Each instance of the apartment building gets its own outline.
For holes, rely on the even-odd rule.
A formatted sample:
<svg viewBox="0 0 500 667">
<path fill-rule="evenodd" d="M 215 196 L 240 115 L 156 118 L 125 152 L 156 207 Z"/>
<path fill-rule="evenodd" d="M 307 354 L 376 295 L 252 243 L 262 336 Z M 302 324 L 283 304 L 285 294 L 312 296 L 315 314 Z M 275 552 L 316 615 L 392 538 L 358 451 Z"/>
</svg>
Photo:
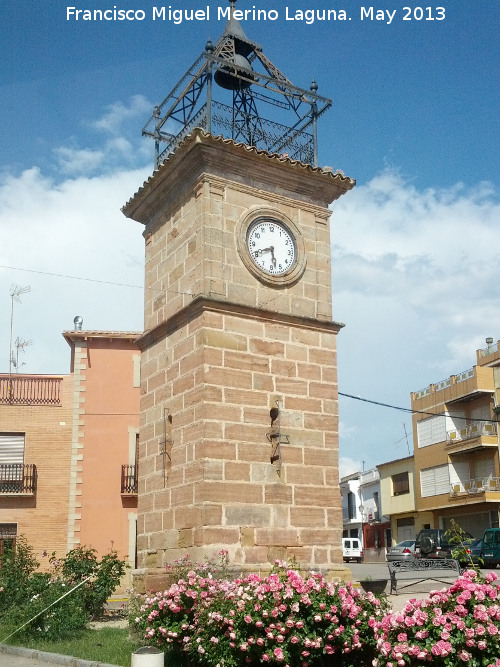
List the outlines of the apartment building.
<svg viewBox="0 0 500 667">
<path fill-rule="evenodd" d="M 67 534 L 68 526 L 72 425 L 72 385 L 70 376 L 0 375 L 0 557 L 5 549 L 14 544 L 20 535 L 24 535 L 34 548 L 40 561 L 43 550 L 65 554 L 68 544 Z"/>
<path fill-rule="evenodd" d="M 423 527 L 448 528 L 453 517 L 464 530 L 479 538 L 485 528 L 499 526 L 500 480 L 498 426 L 500 387 L 500 345 L 488 337 L 485 349 L 476 350 L 476 365 L 412 394 L 414 453 L 416 506 L 418 510 L 415 528 L 416 532 Z"/>
<path fill-rule="evenodd" d="M 139 424 L 140 354 L 135 343 L 140 334 L 136 332 L 85 331 L 78 327 L 62 334 L 70 346 L 70 374 L 57 376 L 14 374 L 0 375 L 0 554 L 21 535 L 25 536 L 43 565 L 47 564 L 41 553 L 54 551 L 60 556 L 79 545 L 95 548 L 100 556 L 113 548 L 134 567 L 136 547 L 137 470 L 136 466 Z"/>
</svg>

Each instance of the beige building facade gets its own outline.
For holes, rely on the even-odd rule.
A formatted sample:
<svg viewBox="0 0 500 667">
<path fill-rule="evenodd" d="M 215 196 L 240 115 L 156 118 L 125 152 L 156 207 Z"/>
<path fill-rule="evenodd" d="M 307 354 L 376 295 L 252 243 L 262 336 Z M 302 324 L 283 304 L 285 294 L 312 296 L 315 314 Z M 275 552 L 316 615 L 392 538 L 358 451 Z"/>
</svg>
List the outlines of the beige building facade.
<svg viewBox="0 0 500 667">
<path fill-rule="evenodd" d="M 485 528 L 499 526 L 500 490 L 499 444 L 498 436 L 498 404 L 500 388 L 500 345 L 487 338 L 487 347 L 476 352 L 476 365 L 411 395 L 412 409 L 416 411 L 413 417 L 416 504 L 418 511 L 417 531 L 423 527 L 448 528 L 452 518 L 475 537 L 481 537 Z"/>
<path fill-rule="evenodd" d="M 390 517 L 391 527 L 392 544 L 407 540 L 415 539 L 419 522 L 417 516 L 415 496 L 415 481 L 414 456 L 404 458 L 377 465 L 380 476 L 381 509 L 384 515 Z"/>
</svg>

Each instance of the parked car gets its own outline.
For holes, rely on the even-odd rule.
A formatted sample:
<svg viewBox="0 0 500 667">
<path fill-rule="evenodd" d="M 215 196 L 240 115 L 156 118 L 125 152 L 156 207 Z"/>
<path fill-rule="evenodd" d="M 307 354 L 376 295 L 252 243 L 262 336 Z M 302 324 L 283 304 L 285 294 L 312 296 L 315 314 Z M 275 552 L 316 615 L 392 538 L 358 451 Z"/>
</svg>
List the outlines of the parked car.
<svg viewBox="0 0 500 667">
<path fill-rule="evenodd" d="M 478 562 L 481 566 L 484 562 L 483 555 L 483 542 L 481 538 L 473 540 L 470 545 L 470 555 L 472 560 L 474 564 L 478 564 Z"/>
<path fill-rule="evenodd" d="M 500 528 L 490 528 L 485 530 L 482 540 L 483 543 L 482 548 L 482 556 L 484 560 L 484 567 L 489 568 L 495 568 L 500 562 Z"/>
<path fill-rule="evenodd" d="M 472 564 L 483 564 L 482 551 L 482 539 L 478 538 L 468 538 L 459 544 L 451 544 L 451 555 L 458 559 L 462 568 L 466 568 Z"/>
<path fill-rule="evenodd" d="M 386 558 L 388 562 L 397 561 L 407 561 L 414 560 L 415 540 L 405 540 L 393 546 L 388 549 Z"/>
<path fill-rule="evenodd" d="M 362 562 L 363 554 L 360 538 L 342 538 L 342 544 L 343 558 L 344 562 L 349 562 L 350 560 L 354 560 L 358 562 Z"/>
<path fill-rule="evenodd" d="M 445 531 L 442 529 L 423 529 L 417 534 L 415 546 L 415 558 L 451 558 L 451 548 L 445 536 Z"/>
<path fill-rule="evenodd" d="M 445 534 L 447 532 L 442 529 L 423 529 L 417 535 L 415 547 L 415 558 L 452 558 L 452 550 L 458 547 L 456 544 L 450 544 Z M 465 534 L 467 545 L 474 539 L 471 534 L 466 532 Z"/>
</svg>

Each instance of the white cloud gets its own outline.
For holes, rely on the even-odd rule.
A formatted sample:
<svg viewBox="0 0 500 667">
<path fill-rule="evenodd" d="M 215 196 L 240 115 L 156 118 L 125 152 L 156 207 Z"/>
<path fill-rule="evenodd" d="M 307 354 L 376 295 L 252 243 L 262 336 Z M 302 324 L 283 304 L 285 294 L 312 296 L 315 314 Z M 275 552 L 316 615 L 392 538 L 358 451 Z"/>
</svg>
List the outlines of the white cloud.
<svg viewBox="0 0 500 667">
<path fill-rule="evenodd" d="M 452 188 L 418 190 L 394 171 L 385 171 L 366 184 L 357 187 L 333 205 L 332 230 L 332 266 L 334 282 L 334 318 L 348 325 L 339 333 L 339 391 L 407 408 L 410 404 L 410 393 L 472 366 L 476 361 L 475 349 L 484 346 L 485 337 L 500 338 L 500 295 L 496 287 L 500 280 L 500 267 L 497 234 L 500 205 L 491 184 L 457 185 Z M 404 413 L 343 398 L 341 404 L 340 417 L 344 425 L 340 448 L 349 447 L 350 455 L 361 457 L 360 452 L 369 452 L 371 457 L 368 466 L 405 455 L 400 446 L 398 451 L 393 445 L 401 436 L 401 423 L 407 418 Z"/>
<path fill-rule="evenodd" d="M 102 164 L 105 155 L 103 151 L 94 151 L 87 149 L 72 149 L 66 146 L 62 146 L 55 149 L 54 152 L 60 168 L 64 173 L 71 174 L 78 174 L 96 171 Z"/>
<path fill-rule="evenodd" d="M 14 338 L 33 341 L 22 356 L 25 365 L 22 370 L 29 373 L 60 373 L 69 371 L 69 349 L 61 335 L 62 330 L 72 329 L 74 316 L 82 315 L 86 329 L 119 330 L 143 330 L 144 241 L 142 237 L 143 226 L 124 217 L 120 208 L 137 190 L 153 169 L 153 145 L 140 138 L 136 120 L 153 107 L 142 96 L 135 96 L 127 103 L 117 103 L 107 108 L 103 116 L 90 126 L 90 134 L 83 140 L 84 132 L 53 150 L 55 162 L 44 172 L 36 166 L 17 175 L 5 171 L 0 176 L 0 309 L 11 314 L 11 285 L 30 286 L 30 290 L 14 308 Z M 0 372 L 9 369 L 10 317 L 0 318 Z"/>
<path fill-rule="evenodd" d="M 486 335 L 500 338 L 500 299 L 496 287 L 500 282 L 496 232 L 500 209 L 496 194 L 488 184 L 421 191 L 392 171 L 386 171 L 336 201 L 332 218 L 333 311 L 335 319 L 347 323 L 338 336 L 339 391 L 408 409 L 411 392 L 472 366 Z M 26 372 L 58 373 L 69 370 L 68 350 L 60 332 L 72 328 L 74 315 L 82 315 L 85 329 L 140 330 L 143 323 L 143 226 L 125 218 L 119 210 L 152 171 L 152 158 L 144 169 L 143 148 L 127 139 L 128 133 L 116 130 L 146 106 L 142 98 L 134 98 L 129 105 L 114 104 L 97 123 L 97 128 L 108 136 L 95 147 L 59 146 L 57 156 L 65 165 L 50 178 L 36 167 L 17 175 L 0 174 L 0 308 L 10 314 L 10 285 L 31 285 L 31 290 L 15 308 L 14 335 L 33 342 L 23 356 Z M 411 420 L 408 414 L 340 396 L 342 475 L 364 461 L 367 469 L 385 461 L 406 456 L 411 445 Z M 8 369 L 9 316 L 0 319 L 0 371 Z M 405 427 L 410 439 L 408 446 L 403 435 Z M 113 282 L 137 287 L 119 287 Z"/>
<path fill-rule="evenodd" d="M 136 165 L 138 160 L 153 160 L 153 143 L 141 137 L 138 131 L 138 123 L 143 121 L 151 111 L 152 106 L 142 95 L 132 96 L 128 105 L 121 102 L 110 105 L 103 116 L 94 122 L 87 124 L 91 131 L 91 135 L 87 139 L 88 143 L 95 143 L 96 147 L 81 147 L 78 140 L 73 136 L 68 145 L 59 146 L 53 149 L 53 153 L 56 160 L 59 173 L 65 176 L 74 176 L 96 174 L 106 171 L 110 172 L 117 169 L 132 168 Z"/>
<path fill-rule="evenodd" d="M 33 373 L 59 373 L 69 371 L 68 347 L 60 335 L 63 330 L 72 329 L 74 315 L 82 315 L 86 329 L 141 330 L 143 325 L 143 266 L 144 244 L 142 236 L 143 226 L 124 217 L 119 209 L 137 189 L 148 174 L 144 169 L 121 171 L 92 178 L 67 179 L 57 183 L 46 177 L 37 169 L 29 169 L 17 177 L 8 176 L 0 181 L 0 302 L 3 313 L 10 313 L 11 301 L 9 295 L 11 284 L 31 285 L 31 292 L 23 296 L 22 303 L 15 305 L 14 336 L 34 341 L 23 356 L 23 371 Z M 9 338 L 8 317 L 0 321 L 0 371 L 7 371 Z M 121 287 L 111 283 L 127 284 L 136 287 Z"/>
<path fill-rule="evenodd" d="M 351 458 L 343 456 L 340 456 L 339 461 L 339 479 L 343 478 L 343 477 L 362 470 L 362 461 L 355 460 Z"/>
<path fill-rule="evenodd" d="M 136 95 L 132 97 L 128 106 L 121 102 L 117 102 L 108 106 L 106 111 L 101 118 L 91 123 L 92 127 L 110 134 L 117 134 L 121 129 L 124 122 L 132 119 L 141 118 L 139 119 L 147 118 L 148 113 L 151 115 L 154 106 L 142 95 Z"/>
</svg>

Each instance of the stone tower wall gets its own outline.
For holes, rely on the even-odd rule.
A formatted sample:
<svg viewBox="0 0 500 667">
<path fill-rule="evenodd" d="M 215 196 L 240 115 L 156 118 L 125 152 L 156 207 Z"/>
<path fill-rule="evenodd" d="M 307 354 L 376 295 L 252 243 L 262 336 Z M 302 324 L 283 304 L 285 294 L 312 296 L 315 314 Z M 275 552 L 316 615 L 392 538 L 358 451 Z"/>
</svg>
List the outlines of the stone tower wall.
<svg viewBox="0 0 500 667">
<path fill-rule="evenodd" d="M 138 544 L 142 566 L 160 566 L 189 552 L 197 560 L 227 548 L 232 563 L 253 566 L 295 556 L 300 563 L 324 567 L 340 562 L 341 512 L 338 488 L 338 436 L 335 331 L 287 326 L 268 318 L 253 319 L 201 306 L 195 317 L 165 340 L 159 341 L 144 352 L 144 365 L 155 371 L 145 382 L 142 409 Z M 270 461 L 272 447 L 266 435 L 270 430 L 269 409 L 280 403 L 281 430 L 291 444 L 281 444 L 282 467 L 278 474 L 277 464 Z M 167 454 L 163 453 L 165 439 Z"/>
<path fill-rule="evenodd" d="M 328 569 L 343 562 L 340 548 L 342 525 L 338 472 L 338 424 L 336 336 L 342 325 L 332 322 L 330 256 L 329 203 L 354 185 L 349 179 L 196 131 L 125 206 L 125 214 L 145 224 L 146 264 L 145 333 L 140 342 L 142 383 L 138 519 L 139 567 L 152 570 L 187 554 L 199 561 L 226 549 L 232 565 L 245 570 L 267 568 L 276 560 L 294 557 L 304 566 Z M 276 216 L 295 230 L 302 257 L 301 272 L 289 284 L 257 279 L 244 263 L 245 231 L 250 218 L 261 215 Z M 267 436 L 271 428 L 270 409 L 278 405 L 281 412 L 281 467 L 269 460 L 274 450 Z"/>
</svg>

